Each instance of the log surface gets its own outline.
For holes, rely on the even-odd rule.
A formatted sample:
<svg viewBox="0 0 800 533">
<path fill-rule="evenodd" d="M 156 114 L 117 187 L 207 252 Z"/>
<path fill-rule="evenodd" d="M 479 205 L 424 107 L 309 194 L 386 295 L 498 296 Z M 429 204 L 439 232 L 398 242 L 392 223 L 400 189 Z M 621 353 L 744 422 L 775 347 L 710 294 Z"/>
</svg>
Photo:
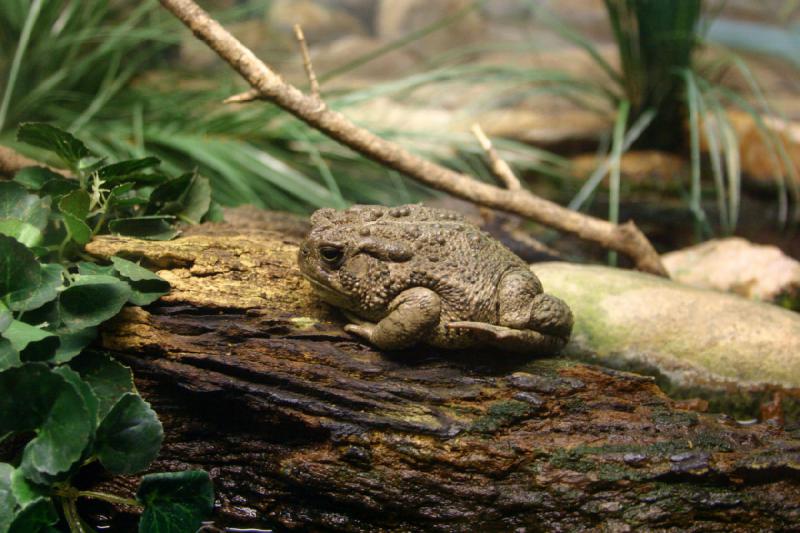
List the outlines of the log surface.
<svg viewBox="0 0 800 533">
<path fill-rule="evenodd" d="M 379 353 L 342 331 L 343 318 L 315 298 L 295 266 L 296 243 L 303 230 L 303 223 L 268 217 L 255 221 L 200 226 L 176 241 L 157 243 L 114 237 L 97 238 L 86 250 L 100 258 L 120 253 L 155 269 L 174 286 L 172 292 L 147 309 L 129 307 L 103 330 L 102 345 L 134 369 L 140 391 L 153 405 L 165 425 L 166 441 L 153 471 L 203 467 L 213 475 L 219 501 L 219 522 L 320 530 L 373 531 L 377 530 L 512 531 L 666 528 L 695 531 L 800 528 L 800 437 L 766 424 L 743 426 L 726 417 L 681 410 L 648 378 L 554 358 L 537 360 L 502 355 L 488 349 L 446 354 L 425 347 L 398 354 Z"/>
</svg>

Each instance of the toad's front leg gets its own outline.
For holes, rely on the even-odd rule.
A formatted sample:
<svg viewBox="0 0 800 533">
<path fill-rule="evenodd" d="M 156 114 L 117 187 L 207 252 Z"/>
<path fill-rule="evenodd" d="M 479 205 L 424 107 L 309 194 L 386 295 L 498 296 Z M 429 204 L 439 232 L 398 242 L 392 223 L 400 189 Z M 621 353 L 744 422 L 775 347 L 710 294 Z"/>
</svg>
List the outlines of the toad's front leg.
<svg viewBox="0 0 800 533">
<path fill-rule="evenodd" d="M 406 348 L 424 339 L 431 330 L 440 323 L 441 303 L 439 296 L 434 292 L 426 288 L 416 287 L 402 292 L 389 304 L 389 314 L 376 324 L 369 323 L 353 324 L 348 324 L 344 329 L 365 339 L 378 348 L 384 350 L 396 350 Z"/>
</svg>

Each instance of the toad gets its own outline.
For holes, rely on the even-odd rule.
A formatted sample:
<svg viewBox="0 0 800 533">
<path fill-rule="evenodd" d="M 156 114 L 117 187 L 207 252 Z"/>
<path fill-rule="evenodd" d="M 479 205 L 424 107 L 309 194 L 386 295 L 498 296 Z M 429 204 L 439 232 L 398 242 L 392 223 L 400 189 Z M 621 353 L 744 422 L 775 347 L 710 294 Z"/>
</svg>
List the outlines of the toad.
<svg viewBox="0 0 800 533">
<path fill-rule="evenodd" d="M 316 211 L 311 218 L 312 229 L 300 246 L 298 257 L 300 269 L 315 291 L 324 301 L 343 310 L 350 322 L 344 329 L 383 350 L 398 350 L 420 343 L 447 349 L 460 349 L 478 346 L 493 346 L 501 350 L 527 353 L 554 354 L 568 342 L 573 323 L 572 313 L 564 301 L 545 293 L 539 280 L 526 263 L 499 242 L 455 212 L 418 205 L 390 207 L 357 205 L 342 211 L 327 208 Z"/>
</svg>

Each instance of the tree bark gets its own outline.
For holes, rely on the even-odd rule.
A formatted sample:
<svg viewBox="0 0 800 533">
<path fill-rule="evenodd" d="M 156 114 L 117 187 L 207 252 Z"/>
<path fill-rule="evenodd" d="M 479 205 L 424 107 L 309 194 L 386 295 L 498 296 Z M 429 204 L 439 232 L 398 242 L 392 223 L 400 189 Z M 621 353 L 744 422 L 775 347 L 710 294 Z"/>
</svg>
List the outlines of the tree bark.
<svg viewBox="0 0 800 533">
<path fill-rule="evenodd" d="M 649 378 L 558 359 L 536 359 L 498 355 L 489 349 L 449 354 L 422 347 L 396 354 L 377 352 L 342 331 L 343 318 L 315 298 L 295 266 L 296 245 L 303 224 L 282 221 L 278 233 L 274 219 L 249 224 L 196 226 L 187 237 L 159 243 L 116 237 L 100 237 L 86 248 L 99 258 L 116 254 L 142 260 L 171 282 L 174 290 L 148 309 L 129 307 L 102 332 L 102 345 L 134 369 L 140 391 L 153 405 L 165 425 L 166 441 L 154 471 L 202 467 L 212 473 L 219 500 L 219 524 L 262 524 L 287 528 L 355 531 L 398 530 L 475 531 L 629 529 L 675 528 L 690 531 L 800 528 L 800 440 L 771 425 L 744 426 L 726 417 L 679 410 Z M 118 488 L 127 486 L 124 481 L 105 482 Z"/>
</svg>

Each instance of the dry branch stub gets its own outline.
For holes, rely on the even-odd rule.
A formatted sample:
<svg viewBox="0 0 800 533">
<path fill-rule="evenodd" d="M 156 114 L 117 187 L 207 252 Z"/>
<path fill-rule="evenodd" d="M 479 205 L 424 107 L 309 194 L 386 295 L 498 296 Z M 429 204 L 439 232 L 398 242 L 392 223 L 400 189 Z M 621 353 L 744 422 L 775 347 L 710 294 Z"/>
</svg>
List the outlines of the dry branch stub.
<svg viewBox="0 0 800 533">
<path fill-rule="evenodd" d="M 426 348 L 395 354 L 378 353 L 342 332 L 343 318 L 315 298 L 295 266 L 296 238 L 269 231 L 275 220 L 260 226 L 203 225 L 186 238 L 159 243 L 112 237 L 99 238 L 86 248 L 99 258 L 119 254 L 155 267 L 173 286 L 172 292 L 149 309 L 129 308 L 102 332 L 102 344 L 135 369 L 138 387 L 162 416 L 167 437 L 156 471 L 201 466 L 212 472 L 221 504 L 219 524 L 260 524 L 286 528 L 355 531 L 396 530 L 473 531 L 477 530 L 630 528 L 698 530 L 777 529 L 800 525 L 800 440 L 770 425 L 742 426 L 727 418 L 681 410 L 647 378 L 558 359 L 533 360 L 478 351 L 442 354 Z"/>
<path fill-rule="evenodd" d="M 262 99 L 269 100 L 334 140 L 383 165 L 401 172 L 426 185 L 480 205 L 514 213 L 543 224 L 578 236 L 624 254 L 632 259 L 637 269 L 667 277 L 657 252 L 633 222 L 620 226 L 570 210 L 524 190 L 507 190 L 483 183 L 417 156 L 398 145 L 381 138 L 354 124 L 343 115 L 326 107 L 318 97 L 305 95 L 295 87 L 285 82 L 246 47 L 228 32 L 192 0 L 161 0 L 162 4 L 177 17 L 245 79 Z M 228 100 L 236 102 L 249 99 L 252 93 L 245 93 Z"/>
</svg>

